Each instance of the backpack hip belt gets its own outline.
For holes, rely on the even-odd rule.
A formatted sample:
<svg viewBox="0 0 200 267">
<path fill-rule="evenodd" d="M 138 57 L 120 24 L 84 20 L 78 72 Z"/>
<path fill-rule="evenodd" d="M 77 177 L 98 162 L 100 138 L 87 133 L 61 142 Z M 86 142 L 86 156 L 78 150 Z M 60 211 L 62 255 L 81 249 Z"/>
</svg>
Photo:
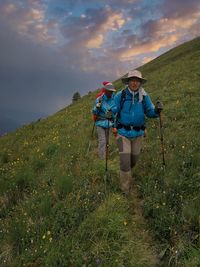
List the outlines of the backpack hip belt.
<svg viewBox="0 0 200 267">
<path fill-rule="evenodd" d="M 130 130 L 140 131 L 141 130 L 145 130 L 146 128 L 144 125 L 140 126 L 126 125 L 124 125 L 120 123 L 118 123 L 117 128 L 118 129 L 124 128 L 124 129 L 129 131 Z"/>
</svg>

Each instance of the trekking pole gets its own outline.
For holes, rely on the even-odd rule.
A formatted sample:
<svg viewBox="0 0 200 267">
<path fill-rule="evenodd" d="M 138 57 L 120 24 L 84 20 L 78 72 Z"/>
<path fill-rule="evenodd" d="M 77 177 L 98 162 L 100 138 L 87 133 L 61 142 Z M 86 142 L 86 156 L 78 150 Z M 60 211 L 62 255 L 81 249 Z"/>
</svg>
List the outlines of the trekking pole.
<svg viewBox="0 0 200 267">
<path fill-rule="evenodd" d="M 106 164 L 105 169 L 106 173 L 108 169 L 108 154 L 109 150 L 108 152 L 109 146 L 109 118 L 108 120 L 108 126 L 106 134 Z"/>
<path fill-rule="evenodd" d="M 95 127 L 95 121 L 94 121 L 92 130 L 91 134 L 91 138 L 90 136 L 89 141 L 86 152 L 86 155 L 88 155 L 91 145 L 92 140 L 90 139 L 93 138 L 94 131 Z"/>
<path fill-rule="evenodd" d="M 95 122 L 94 120 L 92 131 L 91 137 L 93 138 L 94 131 L 95 127 Z"/>
<path fill-rule="evenodd" d="M 105 160 L 105 171 L 104 180 L 105 194 L 107 194 L 107 189 L 108 173 L 108 162 L 109 146 L 109 118 L 108 120 L 108 128 L 106 130 L 106 149 L 105 153 L 106 151 Z"/>
<path fill-rule="evenodd" d="M 163 118 L 161 110 L 159 113 L 159 118 L 160 132 L 161 147 L 162 155 L 162 162 L 164 167 L 166 166 L 165 161 L 164 147 L 164 143 L 163 128 Z"/>
</svg>

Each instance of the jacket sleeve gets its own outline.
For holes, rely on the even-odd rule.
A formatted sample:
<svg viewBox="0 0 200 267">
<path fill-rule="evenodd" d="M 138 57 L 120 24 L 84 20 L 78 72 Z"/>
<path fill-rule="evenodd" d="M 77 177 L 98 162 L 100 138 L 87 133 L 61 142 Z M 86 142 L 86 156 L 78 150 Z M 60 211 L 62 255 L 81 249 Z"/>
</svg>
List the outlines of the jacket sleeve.
<svg viewBox="0 0 200 267">
<path fill-rule="evenodd" d="M 100 112 L 101 108 L 97 108 L 96 105 L 100 102 L 100 98 L 98 97 L 96 100 L 94 105 L 92 111 L 93 114 L 98 115 Z"/>
<path fill-rule="evenodd" d="M 160 115 L 155 111 L 155 107 L 151 100 L 150 96 L 149 95 L 145 95 L 147 96 L 144 96 L 144 112 L 147 117 L 152 118 L 156 118 Z"/>
<path fill-rule="evenodd" d="M 107 113 L 109 109 L 105 102 L 106 100 L 104 99 L 103 101 L 102 97 L 98 97 L 95 102 L 95 104 L 92 111 L 93 114 L 98 115 L 104 117 L 106 113 Z M 100 108 L 97 108 L 96 105 L 101 102 L 101 104 Z"/>
</svg>

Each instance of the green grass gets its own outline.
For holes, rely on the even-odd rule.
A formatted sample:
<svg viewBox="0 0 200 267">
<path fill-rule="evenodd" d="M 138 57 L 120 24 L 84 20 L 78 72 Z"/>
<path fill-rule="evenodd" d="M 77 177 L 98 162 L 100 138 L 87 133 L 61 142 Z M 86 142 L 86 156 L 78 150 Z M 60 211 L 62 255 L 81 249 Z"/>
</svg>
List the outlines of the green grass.
<svg viewBox="0 0 200 267">
<path fill-rule="evenodd" d="M 166 168 L 162 168 L 162 162 L 158 120 L 147 120 L 148 133 L 144 141 L 141 157 L 135 169 L 134 174 L 138 197 L 133 196 L 128 199 L 122 196 L 119 189 L 118 172 L 118 155 L 113 135 L 110 139 L 110 156 L 108 164 L 109 172 L 105 174 L 105 162 L 97 159 L 97 139 L 96 134 L 91 138 L 93 123 L 90 115 L 96 92 L 88 94 L 75 103 L 46 119 L 32 123 L 0 139 L 0 261 L 1 267 L 42 266 L 79 267 L 88 266 L 144 267 L 151 266 L 199 266 L 200 262 L 200 210 L 199 206 L 200 194 L 200 158 L 199 117 L 200 37 L 170 51 L 140 68 L 148 82 L 145 86 L 154 103 L 158 98 L 164 103 L 164 136 Z M 139 200 L 142 199 L 144 220 L 138 207 Z M 119 79 L 115 84 L 118 89 L 123 88 Z"/>
</svg>

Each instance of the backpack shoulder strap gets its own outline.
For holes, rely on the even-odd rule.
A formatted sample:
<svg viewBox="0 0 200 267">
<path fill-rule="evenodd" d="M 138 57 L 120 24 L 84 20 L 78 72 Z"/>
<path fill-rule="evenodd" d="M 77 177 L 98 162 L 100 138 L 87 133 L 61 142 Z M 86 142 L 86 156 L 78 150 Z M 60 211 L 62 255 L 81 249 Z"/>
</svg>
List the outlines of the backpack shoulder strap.
<svg viewBox="0 0 200 267">
<path fill-rule="evenodd" d="M 122 108 L 123 108 L 124 103 L 125 101 L 126 95 L 126 91 L 125 90 L 127 89 L 123 89 L 121 95 L 120 104 L 120 108 L 118 113 L 120 113 Z"/>
<path fill-rule="evenodd" d="M 121 110 L 122 110 L 126 97 L 126 91 L 125 90 L 127 89 L 123 89 L 121 92 L 120 107 L 118 113 L 117 111 L 116 119 L 116 123 L 118 121 L 120 114 Z"/>
<path fill-rule="evenodd" d="M 144 112 L 145 110 L 145 103 L 144 102 L 146 95 L 143 95 L 142 104 Z"/>
</svg>

